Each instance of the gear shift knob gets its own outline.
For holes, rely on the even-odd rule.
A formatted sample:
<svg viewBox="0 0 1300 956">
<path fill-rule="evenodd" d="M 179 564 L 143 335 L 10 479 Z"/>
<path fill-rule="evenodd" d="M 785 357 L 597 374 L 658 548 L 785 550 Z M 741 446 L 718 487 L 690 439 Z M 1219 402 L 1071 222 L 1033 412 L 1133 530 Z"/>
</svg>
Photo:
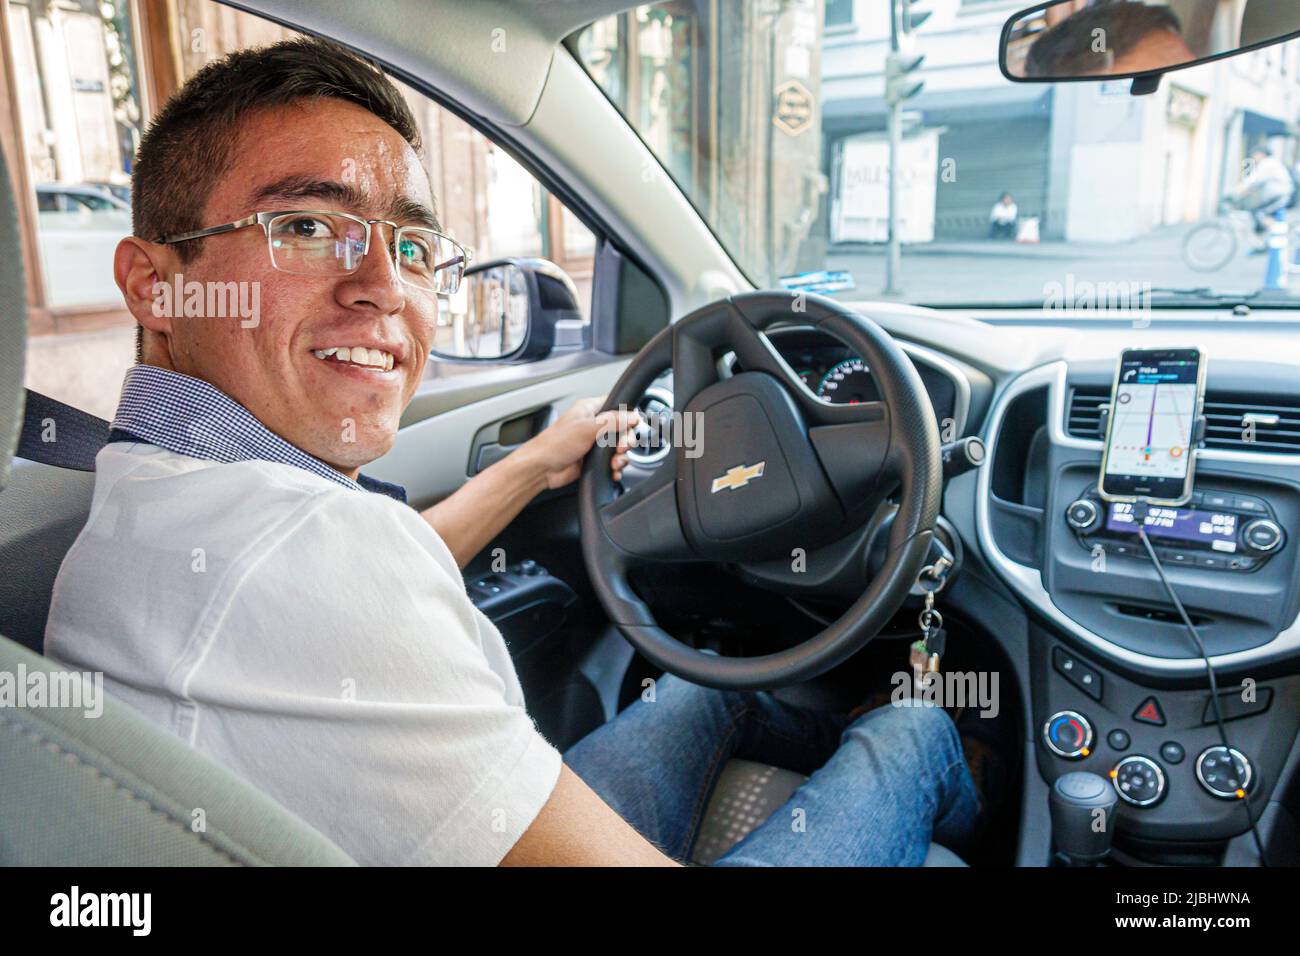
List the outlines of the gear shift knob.
<svg viewBox="0 0 1300 956">
<path fill-rule="evenodd" d="M 1087 772 L 1070 772 L 1056 779 L 1049 796 L 1049 803 L 1054 845 L 1074 865 L 1097 862 L 1109 853 L 1113 839 L 1114 809 L 1118 798 L 1114 789 L 1102 776 Z"/>
</svg>

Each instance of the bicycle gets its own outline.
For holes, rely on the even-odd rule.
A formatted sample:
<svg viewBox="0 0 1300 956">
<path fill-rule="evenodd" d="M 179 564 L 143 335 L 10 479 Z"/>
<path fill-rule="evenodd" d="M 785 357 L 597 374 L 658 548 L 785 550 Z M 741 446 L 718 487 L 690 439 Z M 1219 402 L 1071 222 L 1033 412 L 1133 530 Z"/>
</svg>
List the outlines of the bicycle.
<svg viewBox="0 0 1300 956">
<path fill-rule="evenodd" d="M 1254 245 L 1256 235 L 1254 213 L 1225 198 L 1219 205 L 1216 218 L 1199 223 L 1186 233 L 1182 243 L 1183 261 L 1194 271 L 1205 273 L 1219 271 L 1234 259 L 1243 240 L 1248 245 Z M 1300 235 L 1300 226 L 1287 221 L 1291 235 L 1291 248 L 1295 248 Z"/>
</svg>

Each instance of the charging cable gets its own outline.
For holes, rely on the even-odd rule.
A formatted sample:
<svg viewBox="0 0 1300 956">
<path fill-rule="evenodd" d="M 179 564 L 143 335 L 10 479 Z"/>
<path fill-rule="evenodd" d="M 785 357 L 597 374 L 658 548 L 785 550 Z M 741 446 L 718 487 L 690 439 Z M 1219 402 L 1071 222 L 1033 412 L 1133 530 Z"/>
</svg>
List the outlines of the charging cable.
<svg viewBox="0 0 1300 956">
<path fill-rule="evenodd" d="M 1145 530 L 1146 519 L 1149 513 L 1149 505 L 1140 501 L 1133 504 L 1133 515 L 1140 538 L 1163 586 L 1166 593 L 1176 609 L 1199 654 L 1205 662 L 1211 691 L 1211 700 L 1216 723 L 1222 745 L 1229 750 L 1230 761 L 1232 748 L 1227 735 L 1219 700 L 1217 677 L 1209 655 L 1200 636 L 1165 573 L 1161 562 Z M 1249 795 L 1243 787 L 1242 798 L 1247 814 L 1247 819 L 1259 856 L 1261 866 L 1268 866 L 1264 849 L 1251 808 Z"/>
</svg>

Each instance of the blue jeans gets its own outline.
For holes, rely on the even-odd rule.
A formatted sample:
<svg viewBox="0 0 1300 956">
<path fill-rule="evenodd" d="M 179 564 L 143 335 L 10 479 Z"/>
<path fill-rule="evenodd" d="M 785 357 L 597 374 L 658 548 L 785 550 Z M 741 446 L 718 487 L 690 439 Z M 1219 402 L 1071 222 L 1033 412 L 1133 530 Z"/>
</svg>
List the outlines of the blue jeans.
<svg viewBox="0 0 1300 956">
<path fill-rule="evenodd" d="M 722 765 L 734 757 L 770 764 L 810 775 L 787 802 L 718 861 L 717 866 L 916 866 L 922 864 L 931 841 L 958 847 L 970 835 L 980 805 L 953 722 L 941 708 L 921 705 L 879 707 L 851 721 L 847 716 L 798 708 L 761 692 L 717 691 L 666 674 L 655 683 L 655 701 L 641 699 L 569 749 L 564 762 L 640 833 L 674 859 L 687 860 Z"/>
</svg>

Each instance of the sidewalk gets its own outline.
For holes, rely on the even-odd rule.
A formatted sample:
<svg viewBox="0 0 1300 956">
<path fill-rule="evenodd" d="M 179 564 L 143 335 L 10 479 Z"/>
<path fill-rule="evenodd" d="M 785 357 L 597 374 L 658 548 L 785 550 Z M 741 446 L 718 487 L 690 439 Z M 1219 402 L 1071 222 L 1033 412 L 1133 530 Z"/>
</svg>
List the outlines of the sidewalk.
<svg viewBox="0 0 1300 956">
<path fill-rule="evenodd" d="M 1061 240 L 1047 240 L 1036 243 L 1022 243 L 1009 240 L 988 239 L 940 240 L 928 243 L 904 244 L 903 251 L 904 256 L 923 255 L 964 255 L 998 257 L 1102 259 L 1115 257 L 1120 249 L 1139 253 L 1154 252 L 1181 257 L 1181 245 L 1185 236 L 1198 222 L 1157 228 L 1146 235 L 1127 242 L 1115 243 L 1089 242 L 1069 242 Z M 885 255 L 885 244 L 859 243 L 842 243 L 830 246 L 829 253 L 837 255 Z"/>
<path fill-rule="evenodd" d="M 1216 273 L 1197 272 L 1186 265 L 1182 255 L 1182 240 L 1195 223 L 1158 228 L 1147 235 L 1125 243 L 1074 243 L 1054 240 L 1029 245 L 1005 240 L 945 241 L 907 245 L 902 248 L 901 294 L 883 297 L 886 246 L 882 244 L 843 244 L 828 249 L 825 268 L 851 272 L 860 297 L 891 298 L 924 304 L 1021 303 L 1043 300 L 1056 284 L 1125 282 L 1137 287 L 1209 288 L 1217 292 L 1253 292 L 1264 285 L 1267 258 L 1247 256 L 1248 246 L 1243 242 L 1233 260 Z M 1292 283 L 1300 294 L 1300 275 Z"/>
</svg>

